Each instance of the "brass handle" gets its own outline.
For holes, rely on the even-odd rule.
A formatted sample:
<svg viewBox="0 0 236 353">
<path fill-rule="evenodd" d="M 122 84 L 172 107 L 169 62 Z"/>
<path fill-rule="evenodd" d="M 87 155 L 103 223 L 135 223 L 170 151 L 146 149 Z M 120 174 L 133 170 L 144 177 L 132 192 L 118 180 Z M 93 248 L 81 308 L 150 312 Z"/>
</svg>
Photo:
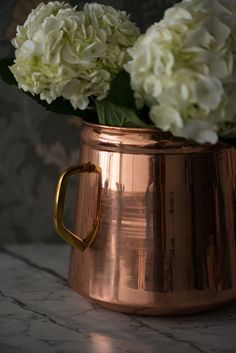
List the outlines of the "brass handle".
<svg viewBox="0 0 236 353">
<path fill-rule="evenodd" d="M 54 209 L 54 224 L 56 232 L 67 242 L 71 245 L 76 247 L 83 251 L 92 244 L 96 236 L 99 226 L 100 221 L 101 205 L 101 199 L 102 177 L 102 171 L 100 167 L 96 165 L 89 163 L 85 163 L 80 165 L 71 167 L 65 170 L 61 175 L 59 179 L 56 191 Z M 84 239 L 76 235 L 64 226 L 63 222 L 64 212 L 65 199 L 67 186 L 69 177 L 78 173 L 94 173 L 98 174 L 99 178 L 98 187 L 97 208 L 96 217 L 93 224 L 93 227 L 89 234 Z"/>
</svg>

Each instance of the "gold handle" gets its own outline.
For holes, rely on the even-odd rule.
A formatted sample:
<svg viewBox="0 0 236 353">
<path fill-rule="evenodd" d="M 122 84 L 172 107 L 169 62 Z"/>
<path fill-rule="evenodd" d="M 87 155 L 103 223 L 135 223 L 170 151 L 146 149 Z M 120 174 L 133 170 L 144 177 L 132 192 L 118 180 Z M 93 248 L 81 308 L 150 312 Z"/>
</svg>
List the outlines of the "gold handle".
<svg viewBox="0 0 236 353">
<path fill-rule="evenodd" d="M 67 242 L 72 246 L 76 246 L 79 250 L 83 251 L 92 244 L 96 236 L 99 226 L 100 221 L 101 205 L 101 199 L 102 177 L 102 171 L 100 167 L 96 165 L 89 163 L 85 163 L 78 166 L 71 167 L 65 170 L 61 175 L 59 179 L 56 191 L 54 209 L 54 224 L 56 232 Z M 90 232 L 86 238 L 82 238 L 76 235 L 65 227 L 63 223 L 64 211 L 65 198 L 68 181 L 69 177 L 78 173 L 94 173 L 98 174 L 99 178 L 98 186 L 97 209 L 96 217 L 93 224 L 93 228 Z"/>
</svg>

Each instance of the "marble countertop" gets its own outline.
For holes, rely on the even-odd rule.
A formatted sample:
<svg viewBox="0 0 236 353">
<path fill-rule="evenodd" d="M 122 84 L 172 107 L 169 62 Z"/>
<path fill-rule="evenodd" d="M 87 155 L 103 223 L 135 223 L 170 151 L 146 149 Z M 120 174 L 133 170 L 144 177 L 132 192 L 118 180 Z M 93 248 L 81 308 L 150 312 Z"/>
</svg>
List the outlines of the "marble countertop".
<svg viewBox="0 0 236 353">
<path fill-rule="evenodd" d="M 47 245 L 12 245 L 2 248 L 0 252 L 0 353 L 7 353 L 145 353 L 236 353 L 236 303 L 232 305 L 207 313 L 188 316 L 165 318 L 136 316 L 118 313 L 103 309 L 84 298 L 69 288 L 67 282 L 67 272 L 70 247 L 61 245 Z"/>
</svg>

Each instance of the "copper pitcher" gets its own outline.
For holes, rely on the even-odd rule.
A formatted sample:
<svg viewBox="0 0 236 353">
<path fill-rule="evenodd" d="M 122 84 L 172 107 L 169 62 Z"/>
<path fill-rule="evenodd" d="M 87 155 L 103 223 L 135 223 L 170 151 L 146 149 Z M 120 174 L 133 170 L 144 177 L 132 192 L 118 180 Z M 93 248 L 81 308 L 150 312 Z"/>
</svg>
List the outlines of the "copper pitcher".
<svg viewBox="0 0 236 353">
<path fill-rule="evenodd" d="M 107 308 L 124 312 L 149 315 L 161 315 L 182 314 L 206 310 L 233 301 L 236 297 L 236 149 L 222 143 L 214 145 L 198 145 L 182 139 L 172 137 L 169 133 L 151 129 L 135 129 L 106 127 L 82 122 L 80 128 L 80 164 L 63 172 L 57 187 L 54 215 L 56 231 L 68 242 L 73 245 L 70 262 L 69 275 L 69 284 L 76 291 Z M 72 232 L 63 225 L 64 202 L 68 180 L 72 174 L 77 174 L 78 186 L 76 198 L 75 228 Z"/>
</svg>

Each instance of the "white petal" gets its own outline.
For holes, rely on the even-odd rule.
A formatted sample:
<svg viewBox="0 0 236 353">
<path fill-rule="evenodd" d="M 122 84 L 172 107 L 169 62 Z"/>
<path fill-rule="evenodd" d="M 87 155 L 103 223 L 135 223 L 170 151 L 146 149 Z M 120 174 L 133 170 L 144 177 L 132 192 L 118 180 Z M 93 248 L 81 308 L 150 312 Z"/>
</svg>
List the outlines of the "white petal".
<svg viewBox="0 0 236 353">
<path fill-rule="evenodd" d="M 183 122 L 181 117 L 178 111 L 173 108 L 166 106 L 156 105 L 151 108 L 150 113 L 150 117 L 153 122 L 156 126 L 164 131 L 170 131 L 170 130 L 183 127 Z"/>
<path fill-rule="evenodd" d="M 225 41 L 229 36 L 231 32 L 230 28 L 223 23 L 216 17 L 209 16 L 207 20 L 204 24 L 208 30 L 212 35 L 214 39 L 217 43 L 220 43 L 225 42 Z"/>
<path fill-rule="evenodd" d="M 207 121 L 199 120 L 190 120 L 192 121 L 188 121 L 182 129 L 176 129 L 175 133 L 177 137 L 178 136 L 193 140 L 200 144 L 207 143 L 215 144 L 218 140 L 217 129 L 216 125 Z"/>
<path fill-rule="evenodd" d="M 208 112 L 217 108 L 217 107 L 220 103 L 223 95 L 223 87 L 221 81 L 213 77 L 206 77 L 202 75 L 201 74 L 196 82 L 196 92 L 197 104 L 202 108 Z"/>
</svg>

